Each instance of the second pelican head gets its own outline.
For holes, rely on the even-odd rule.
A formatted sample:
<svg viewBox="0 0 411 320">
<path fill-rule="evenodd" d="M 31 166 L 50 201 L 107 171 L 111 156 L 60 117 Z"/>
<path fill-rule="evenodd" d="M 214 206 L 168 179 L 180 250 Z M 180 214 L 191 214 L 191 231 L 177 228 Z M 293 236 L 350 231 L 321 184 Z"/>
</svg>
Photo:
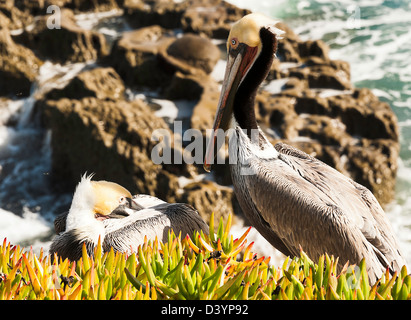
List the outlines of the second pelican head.
<svg viewBox="0 0 411 320">
<path fill-rule="evenodd" d="M 129 215 L 126 204 L 132 204 L 132 195 L 127 189 L 113 182 L 103 181 L 91 181 L 91 176 L 84 175 L 76 188 L 66 222 L 66 231 L 76 229 L 79 233 L 83 229 L 90 239 L 95 243 L 99 236 L 104 234 L 104 226 L 100 221 L 111 218 L 122 218 Z"/>
</svg>

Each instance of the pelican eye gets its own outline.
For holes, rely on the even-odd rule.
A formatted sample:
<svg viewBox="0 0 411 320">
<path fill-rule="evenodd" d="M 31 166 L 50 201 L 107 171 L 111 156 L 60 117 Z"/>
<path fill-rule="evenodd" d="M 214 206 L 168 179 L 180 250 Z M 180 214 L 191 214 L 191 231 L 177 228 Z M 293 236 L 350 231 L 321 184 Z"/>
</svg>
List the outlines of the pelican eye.
<svg viewBox="0 0 411 320">
<path fill-rule="evenodd" d="M 230 46 L 232 49 L 236 49 L 238 47 L 239 43 L 238 39 L 236 38 L 232 38 L 230 41 Z"/>
<path fill-rule="evenodd" d="M 125 204 L 127 202 L 126 197 L 122 196 L 119 198 L 119 204 Z"/>
</svg>

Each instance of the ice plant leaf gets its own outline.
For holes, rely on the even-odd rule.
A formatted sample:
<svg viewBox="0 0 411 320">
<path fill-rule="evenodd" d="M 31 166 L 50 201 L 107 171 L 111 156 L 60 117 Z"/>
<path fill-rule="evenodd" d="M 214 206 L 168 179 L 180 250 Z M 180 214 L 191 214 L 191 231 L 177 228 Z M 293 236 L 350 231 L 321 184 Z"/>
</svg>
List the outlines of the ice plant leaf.
<svg viewBox="0 0 411 320">
<path fill-rule="evenodd" d="M 41 289 L 40 283 L 38 279 L 34 270 L 26 257 L 26 256 L 24 253 L 22 256 L 29 275 L 31 284 L 36 295 L 39 295 L 42 291 L 42 287 Z"/>
</svg>

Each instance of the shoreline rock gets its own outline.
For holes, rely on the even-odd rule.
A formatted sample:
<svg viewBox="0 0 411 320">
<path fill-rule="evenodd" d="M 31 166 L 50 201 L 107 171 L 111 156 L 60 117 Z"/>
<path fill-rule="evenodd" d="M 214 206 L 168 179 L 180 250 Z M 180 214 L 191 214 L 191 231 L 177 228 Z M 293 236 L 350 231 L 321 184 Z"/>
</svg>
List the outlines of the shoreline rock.
<svg viewBox="0 0 411 320">
<path fill-rule="evenodd" d="M 22 34 L 15 37 L 16 41 L 30 48 L 40 56 L 46 59 L 61 63 L 72 62 L 82 62 L 99 59 L 108 54 L 105 37 L 101 33 L 83 29 L 76 24 L 74 17 L 74 13 L 68 9 L 61 9 L 61 21 L 60 28 L 49 28 L 47 24 L 49 17 L 48 15 L 40 16 L 36 20 L 32 29 L 29 32 L 26 28 Z"/>
<path fill-rule="evenodd" d="M 34 83 L 38 75 L 40 66 L 43 62 L 29 49 L 21 45 L 15 43 L 11 37 L 8 28 L 0 28 L 0 96 L 25 97 L 29 96 L 32 84 Z"/>
</svg>

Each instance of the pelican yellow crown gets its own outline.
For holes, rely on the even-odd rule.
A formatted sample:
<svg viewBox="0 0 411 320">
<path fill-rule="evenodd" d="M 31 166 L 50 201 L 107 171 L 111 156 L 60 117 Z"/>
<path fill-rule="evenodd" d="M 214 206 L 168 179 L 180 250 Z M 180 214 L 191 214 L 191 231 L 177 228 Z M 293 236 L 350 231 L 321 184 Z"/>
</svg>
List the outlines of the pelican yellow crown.
<svg viewBox="0 0 411 320">
<path fill-rule="evenodd" d="M 262 46 L 260 35 L 260 28 L 265 27 L 273 29 L 278 36 L 279 36 L 285 32 L 275 27 L 278 21 L 273 20 L 262 14 L 258 13 L 252 13 L 245 16 L 235 23 L 233 25 L 230 31 L 227 43 L 227 50 L 229 51 L 230 47 L 234 49 L 239 43 L 243 43 L 251 47 L 258 47 L 258 53 L 260 53 Z"/>
<path fill-rule="evenodd" d="M 103 215 L 107 215 L 111 213 L 114 209 L 118 207 L 120 201 L 123 197 L 132 198 L 131 193 L 127 189 L 116 183 L 103 180 L 99 181 L 91 181 L 91 185 L 93 189 L 95 198 L 94 211 L 95 213 Z"/>
</svg>

